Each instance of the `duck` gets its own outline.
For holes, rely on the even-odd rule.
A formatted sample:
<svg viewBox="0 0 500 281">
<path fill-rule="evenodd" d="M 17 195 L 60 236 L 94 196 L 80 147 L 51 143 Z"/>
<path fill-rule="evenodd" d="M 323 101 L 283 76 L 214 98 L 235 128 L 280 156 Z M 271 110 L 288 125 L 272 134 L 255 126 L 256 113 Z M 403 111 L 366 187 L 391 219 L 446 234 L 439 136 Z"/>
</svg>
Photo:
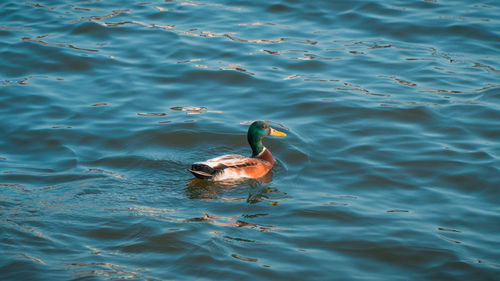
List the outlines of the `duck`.
<svg viewBox="0 0 500 281">
<path fill-rule="evenodd" d="M 254 121 L 250 126 L 248 130 L 247 137 L 248 142 L 252 150 L 252 156 L 246 157 L 241 155 L 233 154 L 224 155 L 204 161 L 194 163 L 188 171 L 192 173 L 197 178 L 207 180 L 213 180 L 217 181 L 224 180 L 249 179 L 257 179 L 263 177 L 273 168 L 275 161 L 269 149 L 263 146 L 262 139 L 267 136 L 282 137 L 286 136 L 285 133 L 272 128 L 265 121 Z"/>
</svg>

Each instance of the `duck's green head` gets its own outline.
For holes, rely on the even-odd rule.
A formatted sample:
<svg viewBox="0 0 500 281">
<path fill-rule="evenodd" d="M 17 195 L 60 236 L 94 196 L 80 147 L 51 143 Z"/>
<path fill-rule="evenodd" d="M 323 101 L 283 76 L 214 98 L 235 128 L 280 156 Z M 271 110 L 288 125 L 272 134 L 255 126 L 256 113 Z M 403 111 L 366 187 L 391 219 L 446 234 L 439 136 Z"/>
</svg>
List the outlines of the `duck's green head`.
<svg viewBox="0 0 500 281">
<path fill-rule="evenodd" d="M 255 156 L 261 153 L 264 148 L 262 144 L 262 138 L 269 136 L 283 137 L 287 135 L 286 134 L 270 127 L 263 121 L 255 121 L 250 125 L 247 136 L 248 141 L 252 149 L 252 156 Z"/>
</svg>

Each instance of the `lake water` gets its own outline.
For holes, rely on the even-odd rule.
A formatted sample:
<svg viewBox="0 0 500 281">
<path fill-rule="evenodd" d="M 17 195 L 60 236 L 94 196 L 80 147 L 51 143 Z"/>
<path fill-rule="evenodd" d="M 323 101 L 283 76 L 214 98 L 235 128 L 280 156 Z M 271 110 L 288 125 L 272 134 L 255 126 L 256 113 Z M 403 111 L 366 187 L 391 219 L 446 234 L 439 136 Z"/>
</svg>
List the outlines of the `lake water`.
<svg viewBox="0 0 500 281">
<path fill-rule="evenodd" d="M 0 280 L 407 280 L 498 280 L 500 265 L 500 5 L 499 1 L 396 1 L 203 0 L 103 1 L 50 1 L 30 2 L 3 0 L 0 5 Z M 192 163 L 228 153 L 251 154 L 245 134 L 252 120 L 267 120 L 270 125 L 287 133 L 286 138 L 266 138 L 264 143 L 277 159 L 273 171 L 262 179 L 232 182 L 197 182 L 187 170 Z"/>
</svg>

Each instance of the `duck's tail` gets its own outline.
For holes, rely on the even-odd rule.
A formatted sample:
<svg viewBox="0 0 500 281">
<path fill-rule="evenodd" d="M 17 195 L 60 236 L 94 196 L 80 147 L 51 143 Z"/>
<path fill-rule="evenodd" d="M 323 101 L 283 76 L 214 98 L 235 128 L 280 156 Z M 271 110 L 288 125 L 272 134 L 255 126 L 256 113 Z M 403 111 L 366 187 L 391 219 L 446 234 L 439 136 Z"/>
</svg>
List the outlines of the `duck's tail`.
<svg viewBox="0 0 500 281">
<path fill-rule="evenodd" d="M 216 169 L 213 168 L 205 164 L 197 163 L 196 163 L 192 165 L 191 169 L 187 170 L 192 173 L 195 177 L 202 179 L 212 179 L 216 173 Z"/>
</svg>

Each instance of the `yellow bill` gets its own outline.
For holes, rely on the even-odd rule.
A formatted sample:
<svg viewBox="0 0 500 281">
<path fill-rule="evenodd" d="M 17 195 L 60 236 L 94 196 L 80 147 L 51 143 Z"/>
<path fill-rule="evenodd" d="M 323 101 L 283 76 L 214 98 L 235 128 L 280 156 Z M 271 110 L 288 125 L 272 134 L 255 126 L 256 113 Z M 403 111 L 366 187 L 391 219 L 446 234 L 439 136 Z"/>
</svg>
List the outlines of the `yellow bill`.
<svg viewBox="0 0 500 281">
<path fill-rule="evenodd" d="M 286 134 L 280 131 L 276 130 L 272 128 L 270 128 L 270 136 L 281 137 L 285 137 L 286 135 Z"/>
</svg>

